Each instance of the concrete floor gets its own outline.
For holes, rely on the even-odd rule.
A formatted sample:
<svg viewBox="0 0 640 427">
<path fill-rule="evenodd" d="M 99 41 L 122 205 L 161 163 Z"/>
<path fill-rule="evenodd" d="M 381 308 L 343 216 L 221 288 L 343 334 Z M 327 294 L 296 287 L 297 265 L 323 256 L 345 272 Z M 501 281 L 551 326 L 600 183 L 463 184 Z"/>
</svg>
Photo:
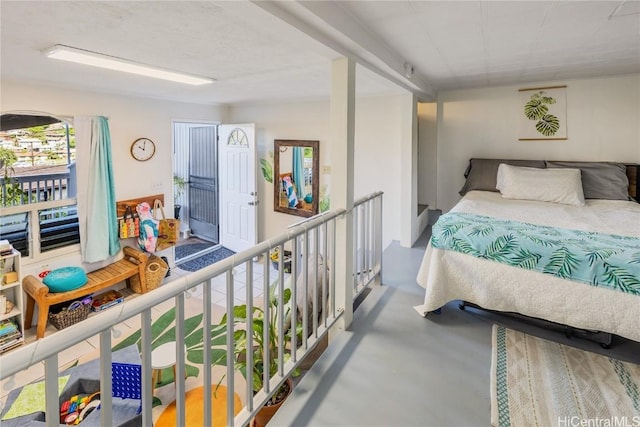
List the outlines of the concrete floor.
<svg viewBox="0 0 640 427">
<path fill-rule="evenodd" d="M 469 308 L 462 312 L 455 301 L 444 307 L 441 315 L 419 316 L 412 307 L 423 302 L 423 290 L 414 281 L 426 246 L 428 235 L 423 235 L 414 248 L 402 248 L 395 242 L 384 251 L 382 286 L 374 288 L 357 310 L 350 330 L 335 337 L 326 351 L 295 388 L 292 394 L 268 425 L 275 426 L 490 426 L 490 389 L 491 327 L 494 322 L 538 336 L 640 364 L 640 344 L 615 337 L 612 350 L 604 350 L 598 344 L 578 338 L 567 339 L 561 331 L 551 331 L 513 318 Z"/>
</svg>

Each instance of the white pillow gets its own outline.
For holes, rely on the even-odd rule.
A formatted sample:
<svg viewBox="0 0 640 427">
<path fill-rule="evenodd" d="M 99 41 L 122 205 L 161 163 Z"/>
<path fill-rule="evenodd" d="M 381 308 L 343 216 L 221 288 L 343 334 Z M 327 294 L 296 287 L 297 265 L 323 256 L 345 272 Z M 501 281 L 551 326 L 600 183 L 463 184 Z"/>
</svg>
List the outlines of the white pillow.
<svg viewBox="0 0 640 427">
<path fill-rule="evenodd" d="M 585 204 L 580 170 L 567 168 L 557 169 L 544 169 L 513 166 L 505 164 L 499 164 L 496 187 L 501 193 L 503 198 L 541 201 L 580 206 Z"/>
</svg>

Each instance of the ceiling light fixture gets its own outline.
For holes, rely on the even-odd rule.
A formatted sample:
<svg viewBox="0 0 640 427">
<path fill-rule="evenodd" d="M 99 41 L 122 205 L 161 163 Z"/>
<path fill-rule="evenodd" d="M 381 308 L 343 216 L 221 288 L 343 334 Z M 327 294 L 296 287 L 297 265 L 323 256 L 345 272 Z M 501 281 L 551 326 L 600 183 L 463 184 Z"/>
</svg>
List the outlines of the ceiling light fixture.
<svg viewBox="0 0 640 427">
<path fill-rule="evenodd" d="M 200 85 L 212 83 L 215 79 L 195 76 L 191 75 L 167 70 L 134 62 L 116 57 L 85 50 L 62 45 L 56 45 L 43 51 L 44 55 L 51 58 L 119 71 L 192 85 Z"/>
</svg>

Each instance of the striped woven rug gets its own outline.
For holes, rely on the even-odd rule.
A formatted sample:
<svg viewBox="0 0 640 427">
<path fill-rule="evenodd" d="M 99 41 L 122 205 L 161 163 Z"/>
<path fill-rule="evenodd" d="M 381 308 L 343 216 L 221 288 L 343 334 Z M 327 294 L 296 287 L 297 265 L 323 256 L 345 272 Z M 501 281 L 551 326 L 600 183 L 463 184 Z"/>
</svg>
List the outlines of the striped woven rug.
<svg viewBox="0 0 640 427">
<path fill-rule="evenodd" d="M 640 365 L 630 363 L 545 340 L 499 326 L 494 324 L 491 377 L 491 423 L 495 427 L 516 426 L 564 427 L 575 426 L 640 426 Z"/>
</svg>

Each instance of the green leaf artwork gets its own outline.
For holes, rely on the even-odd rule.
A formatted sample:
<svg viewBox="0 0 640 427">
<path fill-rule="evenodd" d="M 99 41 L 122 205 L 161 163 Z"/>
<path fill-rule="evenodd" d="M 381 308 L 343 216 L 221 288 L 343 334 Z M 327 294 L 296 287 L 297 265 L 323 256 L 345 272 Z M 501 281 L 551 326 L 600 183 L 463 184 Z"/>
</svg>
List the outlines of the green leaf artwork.
<svg viewBox="0 0 640 427">
<path fill-rule="evenodd" d="M 558 130 L 560 126 L 559 119 L 555 116 L 551 114 L 545 114 L 536 124 L 536 129 L 542 134 L 546 136 L 553 136 Z"/>
<path fill-rule="evenodd" d="M 560 122 L 558 117 L 549 113 L 548 105 L 556 104 L 556 100 L 552 97 L 542 95 L 546 92 L 542 91 L 542 90 L 530 96 L 530 100 L 524 105 L 524 115 L 530 120 L 536 121 L 535 128 L 541 134 L 548 137 L 556 134 L 560 127 Z"/>
<path fill-rule="evenodd" d="M 261 157 L 260 162 L 263 176 L 265 180 L 269 183 L 273 183 L 273 169 L 272 164 L 266 159 Z"/>
</svg>

